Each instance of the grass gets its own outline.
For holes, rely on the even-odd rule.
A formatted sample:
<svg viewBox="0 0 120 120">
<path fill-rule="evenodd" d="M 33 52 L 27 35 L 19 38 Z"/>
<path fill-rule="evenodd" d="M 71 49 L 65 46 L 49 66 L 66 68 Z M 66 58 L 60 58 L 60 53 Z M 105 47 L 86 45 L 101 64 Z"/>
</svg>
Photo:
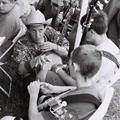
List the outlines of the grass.
<svg viewBox="0 0 120 120">
<path fill-rule="evenodd" d="M 8 65 L 4 65 L 4 69 L 13 77 L 12 88 L 11 95 L 9 99 L 0 89 L 0 118 L 6 115 L 20 116 L 27 115 L 28 110 L 28 106 L 29 100 L 27 95 L 24 91 L 20 76 L 16 73 L 16 70 L 17 64 L 11 61 L 10 61 L 6 64 Z M 106 115 L 104 118 L 104 120 L 120 120 L 120 86 L 120 80 L 118 80 L 113 86 L 113 87 L 115 90 L 114 95 L 112 99 Z M 1 75 L 3 74 L 0 71 L 0 85 L 4 85 L 5 88 L 8 88 L 9 84 L 7 77 Z"/>
</svg>

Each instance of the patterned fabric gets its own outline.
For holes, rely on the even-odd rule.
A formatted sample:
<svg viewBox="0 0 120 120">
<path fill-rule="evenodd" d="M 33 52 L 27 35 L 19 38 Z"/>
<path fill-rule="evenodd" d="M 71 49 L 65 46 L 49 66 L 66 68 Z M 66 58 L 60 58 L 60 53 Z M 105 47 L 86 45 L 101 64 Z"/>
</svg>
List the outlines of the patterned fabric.
<svg viewBox="0 0 120 120">
<path fill-rule="evenodd" d="M 46 54 L 49 52 L 45 53 L 41 53 L 40 49 L 40 45 L 34 43 L 30 37 L 28 33 L 23 37 L 25 38 L 21 38 L 17 43 L 14 48 L 13 55 L 14 60 L 19 63 L 28 61 L 35 57 L 39 55 Z M 45 42 L 48 41 L 49 41 L 58 45 L 61 46 L 65 47 L 68 51 L 69 49 L 69 42 L 68 40 L 64 38 L 63 43 L 61 44 L 57 41 L 59 41 L 60 33 L 56 31 L 51 27 L 48 27 L 46 30 L 44 37 Z M 52 52 L 54 51 L 49 51 Z"/>
<path fill-rule="evenodd" d="M 114 55 L 109 52 L 103 50 L 102 52 L 101 50 L 102 55 L 107 58 L 114 62 L 117 66 L 119 69 L 120 65 L 117 59 Z"/>
</svg>

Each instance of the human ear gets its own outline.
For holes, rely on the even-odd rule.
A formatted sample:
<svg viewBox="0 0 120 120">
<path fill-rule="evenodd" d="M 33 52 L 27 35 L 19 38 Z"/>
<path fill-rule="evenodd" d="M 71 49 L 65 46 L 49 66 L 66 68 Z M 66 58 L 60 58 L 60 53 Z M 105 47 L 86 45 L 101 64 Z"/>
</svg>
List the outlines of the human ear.
<svg viewBox="0 0 120 120">
<path fill-rule="evenodd" d="M 76 72 L 80 71 L 80 69 L 78 65 L 79 64 L 73 63 L 74 72 Z"/>
</svg>

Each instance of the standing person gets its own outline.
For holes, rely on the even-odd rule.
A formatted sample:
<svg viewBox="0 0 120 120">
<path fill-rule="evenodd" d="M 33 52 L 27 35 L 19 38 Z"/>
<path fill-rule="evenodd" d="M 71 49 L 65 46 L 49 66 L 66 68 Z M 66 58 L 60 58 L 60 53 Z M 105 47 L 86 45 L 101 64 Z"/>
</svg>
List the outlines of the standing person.
<svg viewBox="0 0 120 120">
<path fill-rule="evenodd" d="M 76 95 L 80 97 L 82 95 L 91 96 L 94 98 L 91 100 L 95 101 L 94 100 L 98 102 L 98 106 L 96 108 L 96 105 L 89 99 L 88 98 L 86 102 L 84 101 L 77 101 L 77 103 L 75 98 L 72 100 L 76 102 L 71 103 L 67 103 L 69 104 L 64 108 L 72 115 L 68 116 L 65 115 L 64 118 L 70 120 L 78 120 L 89 119 L 90 116 L 96 111 L 100 104 L 100 95 L 98 90 L 94 85 L 92 82 L 91 78 L 96 74 L 99 69 L 101 65 L 101 58 L 102 60 L 101 52 L 96 49 L 95 46 L 89 45 L 84 45 L 77 48 L 72 52 L 69 64 L 70 74 L 75 81 L 76 83 L 76 89 L 72 87 L 73 88 L 70 87 L 54 86 L 47 83 L 41 83 L 38 81 L 33 82 L 28 86 L 28 90 L 30 97 L 28 115 L 28 119 L 31 120 L 57 120 L 60 118 L 56 118 L 50 111 L 46 111 L 44 110 L 40 112 L 38 112 L 37 104 L 38 94 L 40 89 L 46 93 L 60 93 L 69 89 L 74 90 L 69 93 L 65 95 L 63 99 L 65 99 L 65 97 L 70 97 Z M 0 119 L 3 120 L 18 120 L 22 119 L 25 120 L 25 119 L 21 117 L 20 118 L 10 117 L 12 116 L 7 116 Z"/>
<path fill-rule="evenodd" d="M 26 74 L 31 73 L 38 65 L 40 68 L 42 67 L 48 70 L 49 69 L 50 69 L 53 64 L 56 63 L 62 63 L 62 58 L 66 57 L 68 53 L 69 46 L 69 42 L 68 40 L 64 38 L 60 41 L 59 39 L 60 35 L 60 33 L 54 30 L 52 27 L 48 26 L 51 22 L 52 19 L 45 20 L 45 18 L 43 14 L 39 11 L 32 11 L 27 18 L 26 23 L 28 30 L 25 36 L 25 37 L 18 41 L 18 42 L 15 46 L 14 50 L 13 55 L 14 60 L 19 64 L 18 67 L 18 72 L 21 74 Z M 48 62 L 47 63 L 47 64 L 44 63 Z M 44 67 L 45 66 L 47 67 Z"/>
<path fill-rule="evenodd" d="M 118 0 L 109 0 L 109 2 L 104 9 L 104 10 L 108 17 L 108 29 L 107 34 L 110 39 L 119 47 L 120 43 L 120 39 L 119 41 L 120 37 L 120 22 L 119 24 L 120 18 L 120 1 Z"/>
<path fill-rule="evenodd" d="M 5 37 L 5 40 L 4 41 L 0 47 L 0 55 L 2 55 L 8 47 L 12 44 L 12 40 L 18 33 L 20 29 L 21 22 L 19 17 L 14 9 L 15 1 L 16 0 L 0 0 L 0 37 Z M 9 53 L 4 56 L 6 57 L 2 57 L 4 58 L 0 60 L 1 62 L 5 62 L 10 57 L 11 53 L 12 52 L 7 52 Z"/>
</svg>

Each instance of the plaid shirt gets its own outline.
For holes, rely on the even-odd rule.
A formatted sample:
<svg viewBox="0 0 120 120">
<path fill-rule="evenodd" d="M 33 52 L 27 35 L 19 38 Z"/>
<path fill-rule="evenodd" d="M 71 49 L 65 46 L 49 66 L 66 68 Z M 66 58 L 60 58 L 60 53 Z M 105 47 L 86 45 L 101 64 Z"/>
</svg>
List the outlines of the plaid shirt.
<svg viewBox="0 0 120 120">
<path fill-rule="evenodd" d="M 30 34 L 26 34 L 23 39 L 22 37 L 20 40 L 19 39 L 14 48 L 13 54 L 13 58 L 16 62 L 20 63 L 24 61 L 25 61 L 25 62 L 30 60 L 35 57 L 42 54 L 40 50 L 40 46 L 32 41 L 29 35 Z M 48 27 L 46 30 L 44 37 L 45 42 L 48 41 L 49 41 L 58 45 L 61 46 L 65 47 L 68 51 L 69 49 L 69 42 L 65 37 L 62 41 L 61 43 L 60 40 L 60 36 L 62 35 L 51 27 Z M 49 51 L 52 52 L 54 51 Z"/>
</svg>

